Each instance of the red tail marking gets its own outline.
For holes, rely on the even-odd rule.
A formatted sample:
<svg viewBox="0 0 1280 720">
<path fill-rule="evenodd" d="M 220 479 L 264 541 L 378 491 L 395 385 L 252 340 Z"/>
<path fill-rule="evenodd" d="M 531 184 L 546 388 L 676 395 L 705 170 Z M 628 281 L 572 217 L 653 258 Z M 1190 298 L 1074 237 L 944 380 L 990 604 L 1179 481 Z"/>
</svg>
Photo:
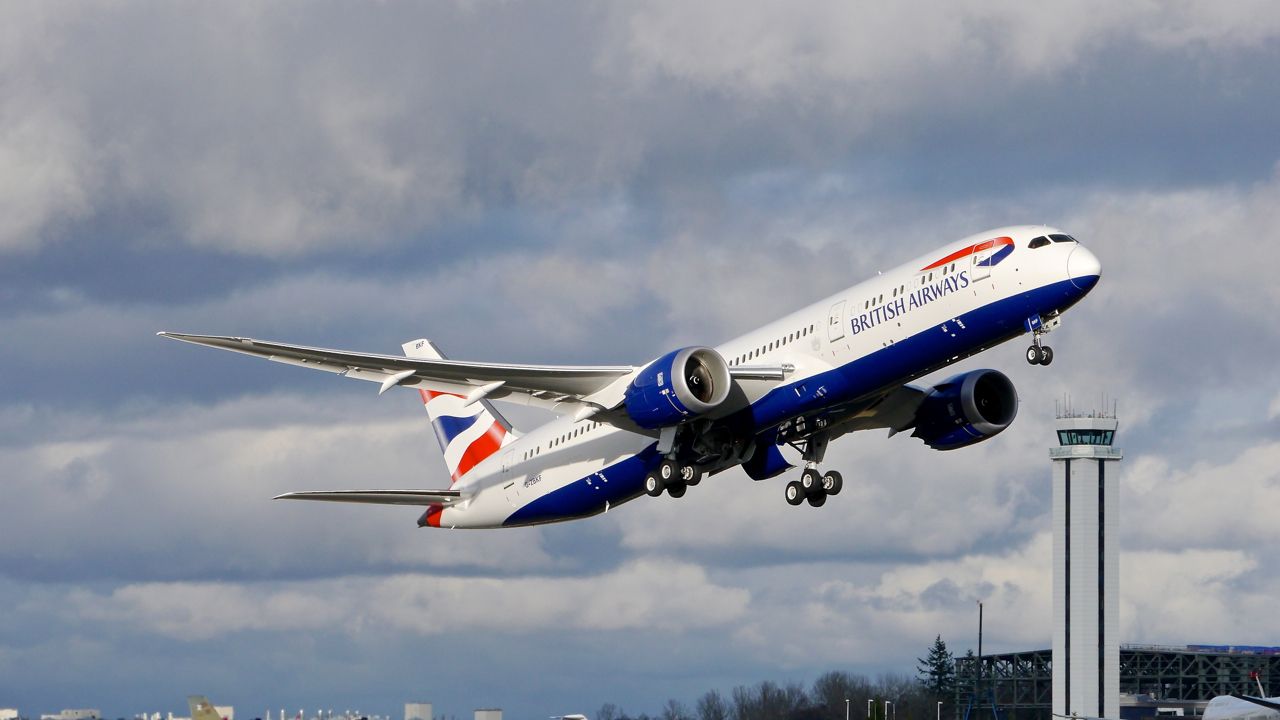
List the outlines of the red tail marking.
<svg viewBox="0 0 1280 720">
<path fill-rule="evenodd" d="M 452 475 L 452 480 L 455 482 L 477 464 L 490 456 L 500 448 L 502 441 L 507 431 L 499 423 L 494 422 L 488 431 L 470 444 L 459 461 L 457 469 Z"/>
<path fill-rule="evenodd" d="M 420 519 L 418 523 L 419 527 L 424 527 L 426 526 L 439 528 L 441 523 L 441 518 L 443 506 L 436 504 L 428 505 L 428 509 Z"/>
<path fill-rule="evenodd" d="M 436 397 L 447 395 L 462 398 L 463 396 L 458 394 L 432 391 L 424 389 L 420 389 L 420 395 L 425 405 L 428 402 Z"/>
</svg>

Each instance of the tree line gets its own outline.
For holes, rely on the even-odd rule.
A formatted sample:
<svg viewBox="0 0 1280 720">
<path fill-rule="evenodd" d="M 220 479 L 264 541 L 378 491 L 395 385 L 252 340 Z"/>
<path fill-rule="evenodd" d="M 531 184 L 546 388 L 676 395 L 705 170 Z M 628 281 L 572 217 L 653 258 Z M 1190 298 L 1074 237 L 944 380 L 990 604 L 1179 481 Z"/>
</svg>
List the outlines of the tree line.
<svg viewBox="0 0 1280 720">
<path fill-rule="evenodd" d="M 941 715 L 951 718 L 954 712 L 955 660 L 939 635 L 924 658 L 919 658 L 916 677 L 899 674 L 882 674 L 873 681 L 862 675 L 833 671 L 820 676 L 807 688 L 799 683 L 780 684 L 766 680 L 751 686 L 738 686 L 727 694 L 711 689 L 689 705 L 674 699 L 668 700 L 657 715 L 630 715 L 614 704 L 606 702 L 590 720 L 847 720 L 933 720 Z"/>
</svg>

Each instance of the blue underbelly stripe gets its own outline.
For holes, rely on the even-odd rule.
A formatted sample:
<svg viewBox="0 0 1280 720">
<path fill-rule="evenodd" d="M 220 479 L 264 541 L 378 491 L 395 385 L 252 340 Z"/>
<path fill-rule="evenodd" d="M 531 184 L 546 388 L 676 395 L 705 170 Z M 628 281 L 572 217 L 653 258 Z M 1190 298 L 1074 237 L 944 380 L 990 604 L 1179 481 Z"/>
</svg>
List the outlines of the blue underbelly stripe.
<svg viewBox="0 0 1280 720">
<path fill-rule="evenodd" d="M 1022 293 L 976 309 L 838 367 L 775 389 L 744 411 L 758 434 L 789 418 L 900 386 L 928 373 L 1024 333 L 1023 321 L 1028 317 L 1070 307 L 1086 293 L 1067 280 Z M 502 525 L 507 526 L 533 525 L 590 516 L 623 503 L 643 494 L 644 476 L 661 462 L 654 443 L 635 455 L 553 491 L 516 510 Z"/>
</svg>

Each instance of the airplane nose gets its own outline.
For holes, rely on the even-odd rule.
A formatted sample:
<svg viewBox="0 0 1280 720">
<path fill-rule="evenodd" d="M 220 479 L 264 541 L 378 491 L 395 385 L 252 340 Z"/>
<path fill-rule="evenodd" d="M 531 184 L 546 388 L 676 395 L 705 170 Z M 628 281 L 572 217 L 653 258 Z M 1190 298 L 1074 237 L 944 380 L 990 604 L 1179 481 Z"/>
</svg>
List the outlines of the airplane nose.
<svg viewBox="0 0 1280 720">
<path fill-rule="evenodd" d="M 1074 286 L 1085 291 L 1090 289 L 1098 282 L 1101 272 L 1100 260 L 1090 251 L 1081 245 L 1077 245 L 1068 256 L 1067 267 L 1068 276 Z"/>
</svg>

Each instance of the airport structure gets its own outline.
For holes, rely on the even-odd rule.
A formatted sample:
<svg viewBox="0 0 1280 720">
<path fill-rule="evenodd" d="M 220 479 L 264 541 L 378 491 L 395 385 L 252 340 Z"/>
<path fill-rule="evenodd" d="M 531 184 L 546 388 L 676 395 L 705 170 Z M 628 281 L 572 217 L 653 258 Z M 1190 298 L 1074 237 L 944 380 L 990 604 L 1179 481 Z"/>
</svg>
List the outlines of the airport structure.
<svg viewBox="0 0 1280 720">
<path fill-rule="evenodd" d="M 1119 423 L 1114 411 L 1077 414 L 1060 407 L 1056 420 L 1057 446 L 1050 449 L 1053 472 L 1053 648 L 956 659 L 956 716 L 971 720 L 1050 720 L 1055 716 L 1135 720 L 1163 716 L 1199 716 L 1213 697 L 1234 693 L 1271 696 L 1280 693 L 1280 647 L 1205 645 L 1179 646 L 1123 645 L 1118 642 L 1119 555 L 1117 541 L 1119 524 L 1118 477 L 1110 465 L 1123 457 L 1114 442 Z"/>
<path fill-rule="evenodd" d="M 419 703 L 406 703 L 404 707 L 404 720 L 433 720 L 433 707 L 431 703 Z"/>
<path fill-rule="evenodd" d="M 479 708 L 474 711 L 474 720 L 502 720 L 502 710 L 497 708 Z"/>
<path fill-rule="evenodd" d="M 1280 647 L 1197 645 L 1174 647 L 1121 644 L 1118 653 L 1118 714 L 1105 717 L 1132 720 L 1162 716 L 1201 716 L 1210 698 L 1233 693 L 1272 696 L 1280 694 Z M 984 655 L 979 659 L 957 658 L 957 715 L 972 703 L 971 720 L 992 718 L 992 698 L 1002 720 L 1051 720 L 1053 711 L 1053 655 L 1049 649 Z"/>
<path fill-rule="evenodd" d="M 1120 460 L 1123 454 L 1112 445 L 1119 424 L 1114 412 L 1080 414 L 1059 410 L 1056 424 L 1059 446 L 1050 449 L 1053 468 L 1053 713 L 1063 716 L 1075 715 L 1114 718 L 1119 717 L 1118 566 L 1118 483 L 1115 471 L 1108 479 L 1108 464 Z"/>
<path fill-rule="evenodd" d="M 99 720 L 102 712 L 98 709 L 65 709 L 55 714 L 44 714 L 40 716 L 42 720 Z"/>
</svg>

